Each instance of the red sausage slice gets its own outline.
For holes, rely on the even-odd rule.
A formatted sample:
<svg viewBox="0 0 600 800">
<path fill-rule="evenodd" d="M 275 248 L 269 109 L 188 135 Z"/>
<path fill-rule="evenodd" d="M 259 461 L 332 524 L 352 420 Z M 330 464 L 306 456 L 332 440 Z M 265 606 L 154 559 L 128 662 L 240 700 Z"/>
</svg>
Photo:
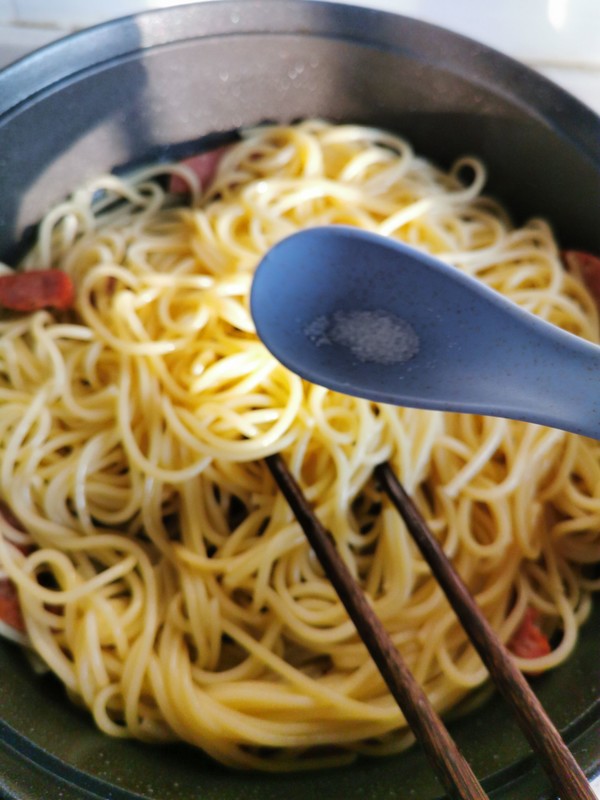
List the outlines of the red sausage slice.
<svg viewBox="0 0 600 800">
<path fill-rule="evenodd" d="M 0 306 L 13 311 L 30 312 L 46 308 L 53 308 L 64 310 L 72 306 L 75 294 L 73 283 L 69 275 L 60 270 L 54 269 L 49 269 L 0 275 Z"/>
</svg>

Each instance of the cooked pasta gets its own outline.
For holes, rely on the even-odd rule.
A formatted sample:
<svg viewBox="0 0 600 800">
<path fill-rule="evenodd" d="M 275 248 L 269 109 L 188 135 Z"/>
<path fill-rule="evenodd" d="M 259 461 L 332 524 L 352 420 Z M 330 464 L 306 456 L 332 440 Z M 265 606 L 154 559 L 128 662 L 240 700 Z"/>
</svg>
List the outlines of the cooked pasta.
<svg viewBox="0 0 600 800">
<path fill-rule="evenodd" d="M 375 465 L 389 459 L 499 636 L 508 643 L 531 608 L 551 641 L 550 651 L 533 659 L 515 656 L 524 672 L 545 671 L 569 657 L 599 581 L 586 570 L 600 555 L 600 443 L 518 421 L 378 405 L 308 384 L 281 366 L 257 339 L 247 304 L 253 269 L 274 243 L 306 225 L 350 224 L 402 240 L 464 270 L 530 311 L 580 336 L 598 342 L 598 313 L 585 287 L 563 268 L 551 229 L 539 219 L 515 228 L 499 205 L 481 195 L 486 171 L 477 158 L 463 158 L 447 173 L 415 154 L 405 141 L 381 130 L 315 121 L 247 130 L 223 154 L 213 181 L 204 187 L 186 164 L 151 167 L 125 179 L 107 175 L 89 183 L 48 213 L 22 269 L 60 268 L 74 279 L 77 299 L 71 313 L 5 314 L 0 321 L 0 496 L 11 512 L 0 519 L 0 567 L 17 589 L 26 630 L 20 637 L 64 684 L 70 697 L 90 710 L 98 727 L 110 735 L 151 741 L 186 740 L 228 765 L 264 769 L 297 768 L 348 761 L 358 753 L 393 753 L 411 742 L 406 724 L 261 459 L 281 452 L 416 677 L 441 713 L 486 681 L 487 674 L 406 530 L 371 478 Z M 191 200 L 186 204 L 164 188 L 169 174 L 188 184 Z"/>
</svg>

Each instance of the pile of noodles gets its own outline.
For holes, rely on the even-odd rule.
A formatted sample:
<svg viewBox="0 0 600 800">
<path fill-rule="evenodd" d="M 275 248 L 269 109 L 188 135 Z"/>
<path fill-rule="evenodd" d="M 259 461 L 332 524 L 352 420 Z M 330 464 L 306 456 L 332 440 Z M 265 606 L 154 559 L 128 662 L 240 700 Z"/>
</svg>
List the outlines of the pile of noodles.
<svg viewBox="0 0 600 800">
<path fill-rule="evenodd" d="M 388 458 L 501 638 L 508 642 L 529 608 L 536 609 L 554 647 L 548 656 L 517 660 L 523 671 L 544 671 L 567 659 L 590 608 L 590 593 L 600 585 L 586 570 L 600 553 L 600 443 L 522 422 L 377 405 L 307 384 L 276 362 L 256 337 L 247 304 L 253 270 L 266 249 L 303 226 L 346 223 L 400 239 L 461 268 L 541 317 L 585 338 L 598 341 L 598 316 L 586 289 L 563 269 L 550 228 L 538 219 L 516 230 L 500 207 L 480 196 L 486 174 L 480 161 L 465 157 L 447 174 L 414 154 L 406 142 L 383 131 L 313 122 L 246 131 L 225 154 L 208 191 L 184 165 L 150 168 L 125 181 L 106 175 L 88 184 L 46 216 L 24 269 L 58 267 L 74 277 L 77 295 L 74 312 L 3 316 L 0 323 L 0 496 L 27 533 L 1 518 L 0 567 L 17 587 L 27 632 L 21 636 L 106 733 L 149 741 L 186 740 L 227 764 L 268 769 L 338 763 L 360 752 L 389 754 L 411 741 L 404 720 L 261 459 L 281 452 L 417 679 L 441 713 L 486 681 L 486 672 L 404 527 L 371 478 L 374 466 Z M 183 208 L 155 177 L 174 173 L 189 182 L 192 200 Z"/>
</svg>

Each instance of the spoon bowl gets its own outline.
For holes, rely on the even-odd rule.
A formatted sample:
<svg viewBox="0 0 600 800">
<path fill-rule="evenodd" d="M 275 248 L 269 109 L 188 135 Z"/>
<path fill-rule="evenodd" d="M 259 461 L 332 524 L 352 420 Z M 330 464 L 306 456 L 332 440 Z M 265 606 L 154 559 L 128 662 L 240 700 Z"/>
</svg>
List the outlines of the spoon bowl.
<svg viewBox="0 0 600 800">
<path fill-rule="evenodd" d="M 400 242 L 364 230 L 342 226 L 311 228 L 288 237 L 269 251 L 256 270 L 251 293 L 251 310 L 259 337 L 280 362 L 307 380 L 336 391 L 394 405 L 478 414 L 524 420 L 600 439 L 600 347 L 545 322 L 458 269 Z"/>
</svg>

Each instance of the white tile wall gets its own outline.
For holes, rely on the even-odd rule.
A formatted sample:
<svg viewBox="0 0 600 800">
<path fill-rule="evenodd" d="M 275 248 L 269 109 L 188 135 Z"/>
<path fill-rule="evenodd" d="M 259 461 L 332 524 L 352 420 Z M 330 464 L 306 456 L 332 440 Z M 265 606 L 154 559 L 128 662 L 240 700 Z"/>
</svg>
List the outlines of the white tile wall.
<svg viewBox="0 0 600 800">
<path fill-rule="evenodd" d="M 0 15 L 0 68 L 19 58 L 29 52 L 44 46 L 67 32 L 55 27 L 49 28 L 40 27 L 40 28 L 11 24 L 11 19 L 4 21 Z"/>
<path fill-rule="evenodd" d="M 498 2 L 483 2 L 479 0 L 346 0 L 351 3 L 390 10 L 420 18 L 468 35 L 522 59 L 542 61 L 580 63 L 582 59 L 600 66 L 600 2 L 596 0 L 502 0 Z M 0 0 L 0 21 L 4 21 L 12 8 L 14 21 L 30 24 L 57 25 L 64 28 L 80 27 L 103 20 L 151 8 L 162 7 L 194 0 Z"/>
<path fill-rule="evenodd" d="M 194 0 L 11 0 L 16 9 L 16 21 L 30 24 L 55 25 L 66 28 L 89 26 L 101 21 L 154 8 L 170 6 L 187 2 L 194 2 Z"/>
<path fill-rule="evenodd" d="M 476 39 L 522 60 L 579 63 L 583 60 L 600 66 L 600 0 L 497 0 L 493 3 L 482 0 L 345 0 L 353 4 L 391 10 L 437 24 Z"/>
<path fill-rule="evenodd" d="M 480 0 L 345 0 L 349 3 L 394 11 L 437 24 L 481 41 L 536 68 L 600 113 L 600 0 L 502 0 L 495 2 Z M 169 6 L 195 0 L 0 0 L 0 67 L 70 31 L 112 18 L 153 8 Z"/>
<path fill-rule="evenodd" d="M 16 8 L 14 5 L 13 0 L 0 0 L 0 23 L 10 22 L 16 18 L 17 13 Z"/>
</svg>

